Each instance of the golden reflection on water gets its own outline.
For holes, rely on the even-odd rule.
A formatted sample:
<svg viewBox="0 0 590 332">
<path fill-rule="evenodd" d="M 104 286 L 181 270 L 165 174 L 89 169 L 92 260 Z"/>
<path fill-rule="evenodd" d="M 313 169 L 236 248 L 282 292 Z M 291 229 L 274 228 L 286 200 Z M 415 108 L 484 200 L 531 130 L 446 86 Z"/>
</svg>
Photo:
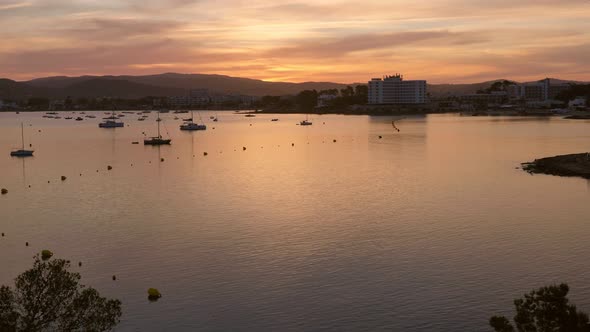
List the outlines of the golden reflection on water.
<svg viewBox="0 0 590 332">
<path fill-rule="evenodd" d="M 587 266 L 578 258 L 588 256 L 588 180 L 530 175 L 515 167 L 541 156 L 587 151 L 587 123 L 559 119 L 460 117 L 456 115 L 411 116 L 395 122 L 400 132 L 393 130 L 390 117 L 314 116 L 312 126 L 298 127 L 301 115 L 282 115 L 279 122 L 271 122 L 272 115 L 249 118 L 220 111 L 218 123 L 209 122 L 207 131 L 181 132 L 172 114 L 163 114 L 163 132 L 172 137 L 172 145 L 156 147 L 130 144 L 155 131 L 154 115 L 142 122 L 127 114 L 125 128 L 100 129 L 96 126 L 102 115 L 79 122 L 41 118 L 41 114 L 0 114 L 0 187 L 7 187 L 10 194 L 0 197 L 0 230 L 8 235 L 0 240 L 0 283 L 7 283 L 30 265 L 33 253 L 49 248 L 58 256 L 85 263 L 79 270 L 86 283 L 123 300 L 125 314 L 120 330 L 261 330 L 340 329 L 447 330 L 460 326 L 462 330 L 484 330 L 490 315 L 502 312 L 517 294 L 554 281 L 567 281 L 572 287 L 574 301 L 581 307 L 590 305 Z M 19 145 L 21 120 L 27 123 L 25 140 L 34 144 L 35 156 L 27 159 L 9 158 L 10 147 Z M 156 287 L 165 295 L 158 303 L 146 303 L 145 288 Z M 206 121 L 212 113 L 202 112 Z"/>
</svg>

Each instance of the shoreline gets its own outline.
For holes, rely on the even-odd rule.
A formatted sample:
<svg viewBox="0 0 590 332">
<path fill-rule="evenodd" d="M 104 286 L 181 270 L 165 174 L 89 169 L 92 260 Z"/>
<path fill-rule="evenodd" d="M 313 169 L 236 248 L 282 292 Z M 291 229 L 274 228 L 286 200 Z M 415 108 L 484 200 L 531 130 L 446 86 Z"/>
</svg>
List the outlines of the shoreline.
<svg viewBox="0 0 590 332">
<path fill-rule="evenodd" d="M 531 174 L 543 174 L 570 177 L 581 177 L 586 179 L 590 179 L 590 152 L 584 153 L 561 155 L 536 159 L 532 162 L 522 163 L 522 169 Z"/>
<path fill-rule="evenodd" d="M 549 112 L 546 110 L 535 109 L 517 112 L 511 111 L 476 111 L 466 112 L 456 109 L 423 109 L 401 108 L 370 109 L 366 108 L 344 109 L 318 109 L 310 110 L 278 109 L 274 108 L 266 109 L 246 108 L 236 109 L 228 108 L 186 109 L 169 109 L 171 110 L 194 111 L 226 111 L 238 114 L 258 114 L 279 115 L 283 114 L 336 115 L 356 115 L 379 116 L 421 115 L 436 114 L 457 114 L 464 117 L 496 117 L 500 116 L 515 117 L 559 117 L 570 120 L 590 120 L 590 113 L 586 112 L 577 112 L 577 114 L 562 114 Z M 63 110 L 54 110 L 52 111 L 59 113 L 101 112 L 110 112 L 114 110 L 110 109 L 75 109 Z M 45 109 L 26 110 L 20 109 L 3 109 L 0 113 L 34 113 L 51 112 L 52 110 Z M 116 111 L 148 111 L 157 112 L 155 109 L 131 108 L 127 109 L 120 109 Z"/>
</svg>

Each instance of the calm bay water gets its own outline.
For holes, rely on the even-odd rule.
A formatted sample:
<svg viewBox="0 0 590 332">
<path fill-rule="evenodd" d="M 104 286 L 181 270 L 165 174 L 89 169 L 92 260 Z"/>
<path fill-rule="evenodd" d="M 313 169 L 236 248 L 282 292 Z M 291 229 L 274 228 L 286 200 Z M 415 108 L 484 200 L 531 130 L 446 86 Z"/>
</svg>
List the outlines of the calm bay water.
<svg viewBox="0 0 590 332">
<path fill-rule="evenodd" d="M 590 312 L 590 244 L 590 186 L 587 180 L 528 174 L 515 167 L 535 158 L 590 150 L 590 122 L 544 118 L 432 116 L 406 118 L 396 123 L 402 132 L 395 132 L 388 117 L 344 116 L 316 116 L 312 127 L 295 126 L 302 116 L 292 115 L 247 118 L 227 112 L 218 112 L 219 123 L 210 122 L 208 112 L 200 112 L 210 128 L 203 132 L 180 132 L 172 114 L 163 114 L 162 131 L 172 137 L 172 146 L 154 147 L 130 144 L 156 132 L 155 115 L 140 123 L 133 114 L 123 118 L 128 128 L 98 129 L 101 111 L 96 118 L 82 121 L 45 119 L 39 114 L 0 113 L 0 186 L 10 191 L 0 198 L 0 231 L 7 235 L 0 239 L 0 284 L 7 284 L 31 265 L 33 254 L 47 248 L 60 257 L 84 264 L 72 269 L 82 273 L 84 283 L 98 289 L 104 295 L 122 299 L 124 315 L 117 331 L 299 331 L 308 330 L 488 331 L 487 320 L 492 314 L 512 314 L 512 300 L 531 289 L 555 282 L 568 282 L 572 288 L 571 299 L 583 309 Z M 9 149 L 20 146 L 20 121 L 25 123 L 25 140 L 35 147 L 35 157 L 26 159 L 10 158 Z M 156 286 L 164 295 L 160 301 L 150 304 L 145 290 Z"/>
</svg>

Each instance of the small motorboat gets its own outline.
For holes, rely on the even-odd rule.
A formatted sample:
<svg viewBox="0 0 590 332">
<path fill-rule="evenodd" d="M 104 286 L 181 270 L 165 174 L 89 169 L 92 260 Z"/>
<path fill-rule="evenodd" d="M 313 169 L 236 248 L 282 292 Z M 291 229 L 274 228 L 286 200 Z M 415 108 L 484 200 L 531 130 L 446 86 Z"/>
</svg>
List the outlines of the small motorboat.
<svg viewBox="0 0 590 332">
<path fill-rule="evenodd" d="M 77 121 L 81 121 L 84 119 L 82 117 L 78 117 L 74 120 Z"/>
<path fill-rule="evenodd" d="M 274 118 L 270 120 L 273 122 L 278 121 L 280 120 L 278 118 Z"/>
</svg>

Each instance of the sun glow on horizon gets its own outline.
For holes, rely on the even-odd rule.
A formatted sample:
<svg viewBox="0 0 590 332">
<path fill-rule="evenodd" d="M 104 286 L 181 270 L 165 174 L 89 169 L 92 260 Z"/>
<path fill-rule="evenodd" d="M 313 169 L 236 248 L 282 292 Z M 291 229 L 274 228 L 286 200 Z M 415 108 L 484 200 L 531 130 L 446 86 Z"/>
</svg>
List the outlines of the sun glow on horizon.
<svg viewBox="0 0 590 332">
<path fill-rule="evenodd" d="M 586 63 L 590 55 L 590 2 L 581 0 L 508 1 L 502 0 L 493 2 L 459 0 L 410 3 L 399 0 L 388 1 L 370 0 L 360 5 L 347 0 L 321 0 L 312 4 L 298 1 L 278 4 L 265 0 L 257 0 L 247 3 L 237 0 L 223 2 L 184 0 L 68 1 L 16 0 L 0 5 L 0 28 L 5 42 L 0 45 L 0 77 L 22 80 L 54 74 L 74 76 L 89 74 L 137 75 L 169 72 L 219 74 L 276 81 L 331 81 L 345 83 L 360 82 L 391 72 L 401 72 L 414 78 L 426 79 L 434 83 L 467 83 L 500 78 L 523 80 L 551 77 L 584 80 L 590 79 L 590 66 Z"/>
</svg>

